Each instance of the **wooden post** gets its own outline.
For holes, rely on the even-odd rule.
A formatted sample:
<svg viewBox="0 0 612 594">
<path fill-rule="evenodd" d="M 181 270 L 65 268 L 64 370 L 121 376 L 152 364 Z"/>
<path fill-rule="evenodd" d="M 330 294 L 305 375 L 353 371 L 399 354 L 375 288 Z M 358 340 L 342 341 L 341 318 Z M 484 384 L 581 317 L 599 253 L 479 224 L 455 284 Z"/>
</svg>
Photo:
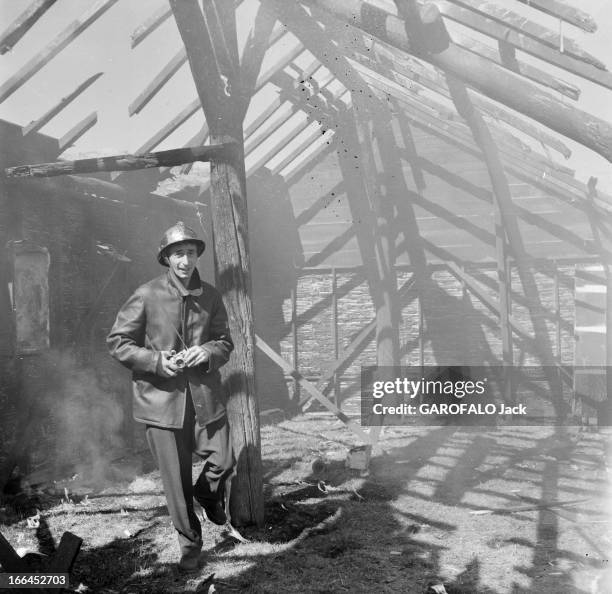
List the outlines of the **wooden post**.
<svg viewBox="0 0 612 594">
<path fill-rule="evenodd" d="M 612 424 L 612 263 L 608 260 L 604 265 L 606 277 L 606 375 L 607 397 L 607 409 L 604 414 L 601 423 L 609 425 Z"/>
<path fill-rule="evenodd" d="M 232 480 L 231 515 L 237 526 L 254 523 L 262 526 L 264 517 L 259 422 L 259 412 L 255 396 L 254 333 L 251 299 L 251 284 L 248 245 L 248 230 L 242 128 L 242 118 L 236 117 L 244 104 L 240 82 L 235 23 L 234 3 L 221 0 L 206 0 L 201 11 L 197 0 L 171 0 L 170 4 L 181 36 L 184 42 L 195 85 L 205 113 L 212 143 L 232 143 L 234 147 L 233 155 L 229 162 L 213 161 L 211 165 L 211 211 L 214 236 L 217 285 L 223 296 L 228 312 L 235 349 L 224 375 L 230 392 L 228 411 L 237 463 L 237 476 Z"/>
<path fill-rule="evenodd" d="M 553 278 L 554 304 L 555 312 L 556 343 L 556 348 L 557 362 L 560 366 L 562 362 L 561 320 L 560 293 L 559 272 L 557 263 L 554 259 L 552 263 L 554 267 Z"/>
<path fill-rule="evenodd" d="M 331 329 L 334 357 L 334 361 L 338 360 L 339 351 L 338 330 L 338 315 L 337 292 L 337 279 L 336 268 L 332 267 L 331 276 L 332 274 L 331 285 L 332 297 L 331 310 Z M 338 375 L 336 371 L 334 371 L 333 382 L 333 388 L 334 402 L 338 407 L 339 399 L 339 394 Z"/>
<path fill-rule="evenodd" d="M 295 371 L 298 371 L 299 361 L 299 349 L 297 315 L 297 279 L 295 285 L 291 287 L 291 331 L 293 355 L 293 366 Z M 300 384 L 296 376 L 293 377 L 294 387 L 294 399 L 298 404 L 300 401 Z"/>
</svg>

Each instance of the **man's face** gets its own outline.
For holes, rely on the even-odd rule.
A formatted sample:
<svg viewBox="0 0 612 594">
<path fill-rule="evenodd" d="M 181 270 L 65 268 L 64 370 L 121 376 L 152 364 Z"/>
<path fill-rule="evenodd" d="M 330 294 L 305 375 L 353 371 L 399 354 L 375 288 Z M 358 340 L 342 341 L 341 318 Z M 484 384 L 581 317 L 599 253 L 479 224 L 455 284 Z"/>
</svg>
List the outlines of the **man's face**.
<svg viewBox="0 0 612 594">
<path fill-rule="evenodd" d="M 184 282 L 188 282 L 196 266 L 198 258 L 198 253 L 197 244 L 190 242 L 183 242 L 170 246 L 167 250 L 166 259 L 170 268 L 179 279 Z"/>
</svg>

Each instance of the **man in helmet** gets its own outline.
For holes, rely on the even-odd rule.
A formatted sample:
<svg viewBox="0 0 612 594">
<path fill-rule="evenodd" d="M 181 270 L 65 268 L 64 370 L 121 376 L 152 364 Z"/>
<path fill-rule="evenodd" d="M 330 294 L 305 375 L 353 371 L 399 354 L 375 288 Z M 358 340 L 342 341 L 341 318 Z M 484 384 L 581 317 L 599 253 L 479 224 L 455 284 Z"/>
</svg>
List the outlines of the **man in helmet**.
<svg viewBox="0 0 612 594">
<path fill-rule="evenodd" d="M 200 523 L 194 511 L 193 497 L 199 502 L 212 522 L 223 525 L 227 520 L 224 510 L 224 487 L 226 479 L 232 472 L 234 463 L 219 370 L 228 360 L 233 347 L 229 331 L 226 311 L 219 293 L 213 286 L 200 280 L 196 264 L 206 244 L 184 223 L 178 222 L 163 234 L 157 257 L 160 264 L 168 268 L 166 273 L 139 287 L 121 308 L 107 340 L 111 355 L 133 372 L 133 410 L 135 420 L 145 424 L 147 441 L 159 467 L 170 515 L 177 531 L 181 554 L 179 567 L 185 570 L 196 570 L 202 544 Z M 205 460 L 203 471 L 192 486 L 192 451 Z"/>
</svg>

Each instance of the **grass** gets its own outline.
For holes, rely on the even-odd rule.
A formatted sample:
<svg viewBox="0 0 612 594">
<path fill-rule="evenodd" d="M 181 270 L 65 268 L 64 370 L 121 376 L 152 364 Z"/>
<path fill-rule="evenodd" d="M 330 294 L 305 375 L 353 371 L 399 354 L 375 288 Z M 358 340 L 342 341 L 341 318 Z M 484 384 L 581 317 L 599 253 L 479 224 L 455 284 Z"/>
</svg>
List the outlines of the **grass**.
<svg viewBox="0 0 612 594">
<path fill-rule="evenodd" d="M 201 571 L 187 576 L 175 569 L 178 553 L 175 533 L 168 517 L 158 475 L 154 470 L 107 484 L 95 491 L 78 480 L 56 485 L 53 490 L 25 492 L 5 500 L 0 511 L 0 530 L 14 547 L 50 552 L 66 529 L 85 539 L 73 571 L 71 586 L 86 592 L 209 592 L 213 573 L 216 592 L 426 592 L 431 584 L 443 584 L 448 594 L 606 593 L 611 544 L 610 486 L 605 464 L 605 436 L 594 432 L 569 435 L 554 428 L 523 427 L 489 428 L 386 428 L 367 474 L 345 469 L 346 450 L 357 442 L 351 433 L 331 416 L 318 412 L 262 428 L 266 521 L 262 528 L 248 527 L 240 530 L 251 542 L 241 544 L 210 524 L 205 525 Z M 41 509 L 41 523 L 37 529 L 27 527 L 27 516 Z M 321 474 L 312 474 L 312 460 L 323 456 L 327 465 Z"/>
</svg>

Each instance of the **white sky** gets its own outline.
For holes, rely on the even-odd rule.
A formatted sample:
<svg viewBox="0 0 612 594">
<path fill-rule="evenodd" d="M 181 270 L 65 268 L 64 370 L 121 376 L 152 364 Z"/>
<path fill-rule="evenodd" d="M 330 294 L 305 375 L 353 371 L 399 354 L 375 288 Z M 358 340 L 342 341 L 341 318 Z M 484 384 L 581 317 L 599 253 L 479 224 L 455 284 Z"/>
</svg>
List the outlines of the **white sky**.
<svg viewBox="0 0 612 594">
<path fill-rule="evenodd" d="M 160 7 L 168 5 L 165 0 L 120 0 L 22 87 L 0 105 L 0 118 L 24 125 L 37 118 L 92 74 L 103 71 L 104 75 L 66 109 L 42 129 L 43 133 L 59 138 L 95 109 L 98 113 L 98 123 L 79 140 L 71 153 L 109 154 L 134 151 L 197 96 L 188 67 L 184 66 L 139 114 L 129 118 L 128 106 L 160 69 L 182 46 L 174 21 L 169 19 L 134 50 L 130 46 L 132 33 L 146 18 Z M 4 81 L 16 72 L 74 19 L 93 5 L 92 0 L 59 0 L 18 44 L 14 50 L 0 57 L 0 80 Z M 565 23 L 562 31 L 611 68 L 612 7 L 610 0 L 574 0 L 574 4 L 592 15 L 600 27 L 595 34 L 585 33 Z M 612 171 L 609 163 L 591 151 L 563 138 L 575 154 L 565 164 L 577 170 L 577 178 L 585 180 L 592 175 L 599 178 L 601 188 L 612 194 Z M 612 122 L 612 91 L 560 71 L 556 71 L 560 78 L 576 84 L 583 92 L 576 106 Z M 204 117 L 199 112 L 156 149 L 179 147 L 200 128 Z M 557 31 L 559 27 L 558 21 L 513 0 L 498 0 L 497 4 L 521 13 Z M 0 0 L 0 20 L 6 27 L 30 4 L 31 0 Z M 257 0 L 245 0 L 238 13 L 239 40 L 242 44 L 250 28 Z M 252 103 L 251 116 L 264 108 L 271 94 L 263 92 Z M 270 51 L 267 59 L 275 58 Z"/>
</svg>

